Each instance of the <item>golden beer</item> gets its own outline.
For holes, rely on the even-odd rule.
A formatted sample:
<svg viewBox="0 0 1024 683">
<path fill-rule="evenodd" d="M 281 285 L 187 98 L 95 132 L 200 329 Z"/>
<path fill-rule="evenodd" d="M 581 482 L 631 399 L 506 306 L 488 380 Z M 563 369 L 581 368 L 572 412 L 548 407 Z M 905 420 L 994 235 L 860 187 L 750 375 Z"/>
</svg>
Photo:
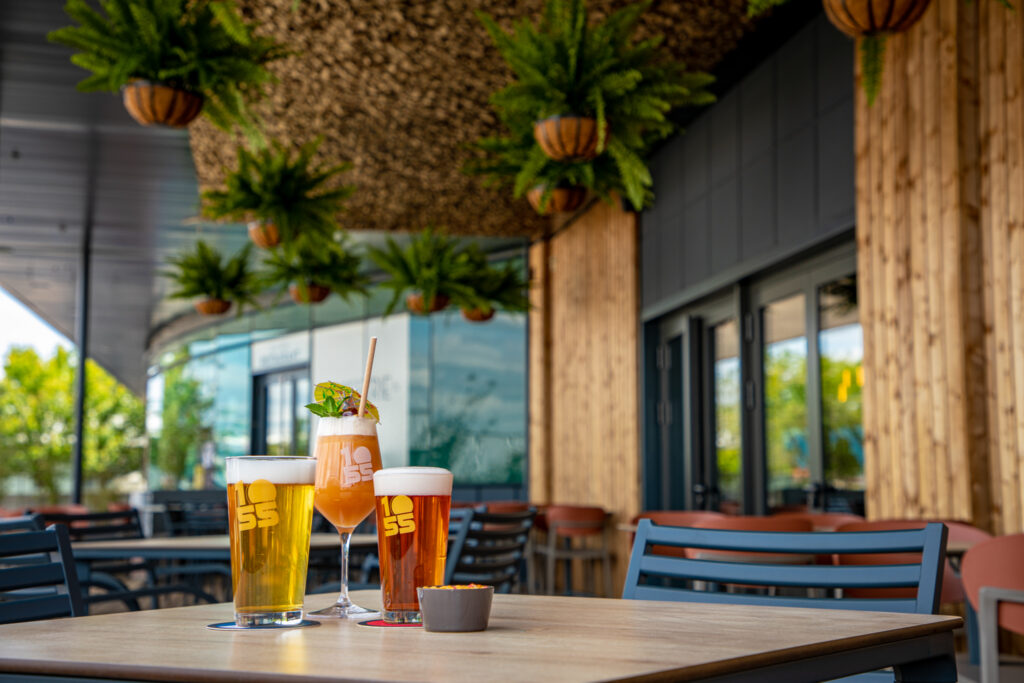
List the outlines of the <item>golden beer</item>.
<svg viewBox="0 0 1024 683">
<path fill-rule="evenodd" d="M 255 626 L 271 624 L 292 625 L 301 622 L 308 562 L 313 509 L 315 459 L 310 457 L 245 456 L 227 458 L 228 504 L 232 578 L 236 625 Z"/>
<path fill-rule="evenodd" d="M 443 584 L 447 552 L 448 528 L 451 499 L 452 475 L 447 469 L 427 467 L 385 468 L 374 475 L 378 541 L 384 620 L 393 623 L 417 623 L 421 621 L 417 592 L 418 587 Z"/>
</svg>

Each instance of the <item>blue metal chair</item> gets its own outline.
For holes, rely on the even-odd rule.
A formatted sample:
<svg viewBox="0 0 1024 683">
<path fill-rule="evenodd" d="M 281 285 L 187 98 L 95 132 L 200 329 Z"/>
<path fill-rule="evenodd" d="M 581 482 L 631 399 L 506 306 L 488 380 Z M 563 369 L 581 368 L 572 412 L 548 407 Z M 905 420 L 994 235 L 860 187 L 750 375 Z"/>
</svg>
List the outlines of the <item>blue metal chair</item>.
<svg viewBox="0 0 1024 683">
<path fill-rule="evenodd" d="M 451 542 L 445 573 L 445 583 L 474 583 L 494 586 L 497 592 L 510 592 L 517 583 L 526 559 L 526 546 L 536 511 L 533 507 L 521 512 L 489 512 L 467 508 L 451 510 L 450 536 Z"/>
<path fill-rule="evenodd" d="M 79 583 L 82 589 L 86 606 L 102 602 L 119 601 L 132 611 L 140 611 L 139 598 L 151 598 L 153 608 L 157 608 L 160 595 L 185 594 L 205 602 L 214 603 L 218 600 L 203 589 L 199 582 L 208 574 L 230 575 L 230 569 L 219 563 L 191 564 L 181 566 L 161 567 L 149 560 L 98 560 L 90 562 L 78 562 Z M 46 524 L 58 524 L 67 527 L 70 540 L 77 542 L 144 538 L 137 509 L 125 511 L 69 514 L 65 513 L 44 513 L 40 515 Z M 118 578 L 134 571 L 145 571 L 148 581 L 144 588 L 131 590 Z M 161 583 L 159 579 L 167 577 L 176 578 L 180 573 L 195 576 L 195 581 L 188 583 L 181 582 Z M 100 588 L 104 593 L 91 593 L 90 588 Z"/>
<path fill-rule="evenodd" d="M 68 616 L 80 616 L 86 613 L 66 527 L 52 526 L 45 530 L 11 531 L 10 527 L 3 528 L 6 533 L 0 533 L 0 624 Z"/>
<path fill-rule="evenodd" d="M 755 532 L 659 526 L 646 519 L 639 522 L 622 597 L 632 599 L 824 608 L 930 614 L 938 610 L 945 555 L 947 529 L 942 523 L 932 523 L 919 530 L 839 533 L 823 532 Z M 888 553 L 921 553 L 921 562 L 913 564 L 846 566 L 725 561 L 731 556 L 711 555 L 711 559 L 692 559 L 699 553 L 690 551 L 702 550 L 801 555 Z M 837 591 L 846 588 L 915 588 L 913 597 L 876 598 L 853 598 L 835 597 Z M 753 594 L 746 591 L 748 587 L 792 589 L 815 589 L 827 596 Z M 652 553 L 654 546 L 673 546 L 687 549 L 686 558 Z M 893 673 L 874 672 L 855 677 L 857 681 L 876 680 L 893 681 Z M 936 665 L 940 667 L 956 667 L 950 657 Z M 720 589 L 736 585 L 736 593 Z M 699 590 L 702 584 L 712 589 Z"/>
</svg>

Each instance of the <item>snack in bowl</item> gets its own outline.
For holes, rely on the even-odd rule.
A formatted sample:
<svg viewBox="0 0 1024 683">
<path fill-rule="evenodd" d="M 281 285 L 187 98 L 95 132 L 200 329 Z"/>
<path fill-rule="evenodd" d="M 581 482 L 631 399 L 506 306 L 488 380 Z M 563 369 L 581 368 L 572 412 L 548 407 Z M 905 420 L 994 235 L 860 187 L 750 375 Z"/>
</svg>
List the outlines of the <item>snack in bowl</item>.
<svg viewBox="0 0 1024 683">
<path fill-rule="evenodd" d="M 422 587 L 417 589 L 424 628 L 429 631 L 444 632 L 458 632 L 481 631 L 487 629 L 494 587 L 475 584 Z"/>
</svg>

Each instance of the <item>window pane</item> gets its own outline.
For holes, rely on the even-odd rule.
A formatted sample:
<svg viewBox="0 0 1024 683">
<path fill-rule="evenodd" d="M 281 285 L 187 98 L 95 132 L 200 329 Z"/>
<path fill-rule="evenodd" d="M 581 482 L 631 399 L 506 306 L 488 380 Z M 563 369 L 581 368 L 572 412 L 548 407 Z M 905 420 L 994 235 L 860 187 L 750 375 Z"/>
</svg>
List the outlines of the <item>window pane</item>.
<svg viewBox="0 0 1024 683">
<path fill-rule="evenodd" d="M 304 407 L 312 394 L 308 377 L 303 375 L 296 378 L 294 403 L 295 421 L 295 444 L 294 455 L 306 455 L 309 451 L 308 441 L 310 428 L 309 424 L 310 412 Z"/>
<path fill-rule="evenodd" d="M 819 316 L 820 322 L 819 345 L 821 361 L 824 463 L 825 479 L 830 491 L 825 503 L 827 509 L 862 512 L 864 483 L 862 408 L 863 365 L 863 351 L 862 334 L 858 316 L 855 277 L 847 277 L 825 285 L 819 291 Z"/>
<path fill-rule="evenodd" d="M 805 326 L 805 296 L 800 294 L 770 304 L 763 309 L 764 337 L 764 379 L 765 433 L 768 479 L 768 503 L 770 508 L 806 503 L 806 487 L 810 479 L 807 442 L 806 377 L 807 345 Z"/>
<path fill-rule="evenodd" d="M 720 508 L 726 511 L 738 512 L 741 498 L 741 439 L 740 416 L 740 366 L 738 350 L 739 336 L 738 326 L 735 320 L 730 320 L 713 328 L 714 366 L 715 430 L 717 481 L 720 498 Z"/>
</svg>

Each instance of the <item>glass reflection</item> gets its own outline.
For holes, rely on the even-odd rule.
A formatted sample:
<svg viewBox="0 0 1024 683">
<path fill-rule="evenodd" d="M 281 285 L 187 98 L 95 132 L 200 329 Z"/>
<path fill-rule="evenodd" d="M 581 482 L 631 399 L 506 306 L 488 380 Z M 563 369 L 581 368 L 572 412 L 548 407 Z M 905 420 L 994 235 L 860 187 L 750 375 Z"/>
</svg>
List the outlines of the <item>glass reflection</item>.
<svg viewBox="0 0 1024 683">
<path fill-rule="evenodd" d="M 862 331 L 858 316 L 856 282 L 855 277 L 846 277 L 825 285 L 818 291 L 818 307 L 820 324 L 819 341 L 822 392 L 824 464 L 825 480 L 831 492 L 825 502 L 827 508 L 857 510 L 863 495 L 864 486 L 862 409 L 863 367 L 863 350 Z"/>
<path fill-rule="evenodd" d="M 802 293 L 769 304 L 762 309 L 764 336 L 763 356 L 764 374 L 765 438 L 768 476 L 768 504 L 772 509 L 805 504 L 810 476 L 807 439 L 807 405 L 806 401 L 807 347 L 805 313 L 806 300 Z"/>
<path fill-rule="evenodd" d="M 719 507 L 724 511 L 738 513 L 740 509 L 742 476 L 741 457 L 740 390 L 741 380 L 738 348 L 739 338 L 738 326 L 735 319 L 731 319 L 714 327 L 712 341 L 714 348 L 715 449 L 718 493 L 720 497 Z"/>
</svg>

